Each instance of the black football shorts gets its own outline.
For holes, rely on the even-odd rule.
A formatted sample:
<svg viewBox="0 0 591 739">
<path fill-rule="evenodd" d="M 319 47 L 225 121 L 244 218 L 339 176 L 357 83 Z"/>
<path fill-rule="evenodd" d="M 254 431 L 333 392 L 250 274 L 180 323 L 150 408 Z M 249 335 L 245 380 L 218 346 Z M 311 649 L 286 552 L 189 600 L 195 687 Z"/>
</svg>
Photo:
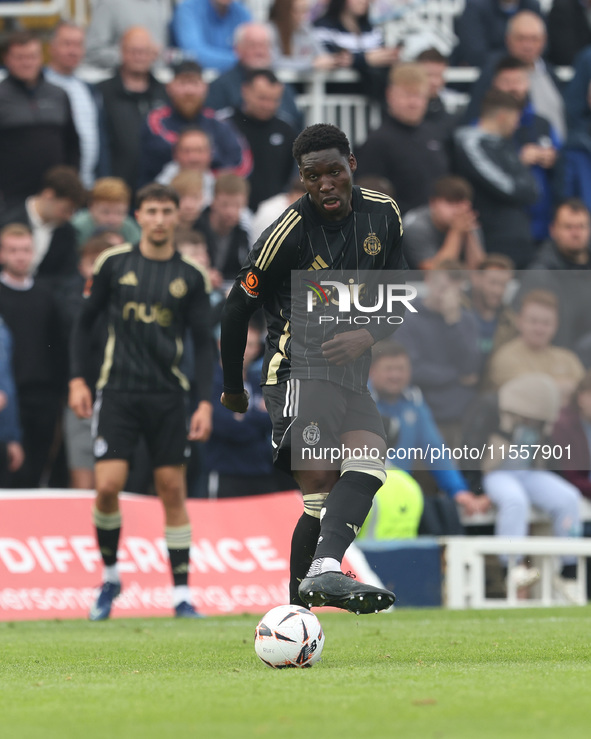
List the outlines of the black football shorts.
<svg viewBox="0 0 591 739">
<path fill-rule="evenodd" d="M 291 379 L 276 385 L 263 386 L 264 400 L 273 425 L 272 439 L 274 462 L 278 468 L 288 471 L 310 469 L 339 469 L 343 460 L 342 434 L 352 431 L 368 431 L 384 439 L 385 435 L 383 422 L 369 391 L 356 392 L 329 381 L 310 379 Z"/>
<path fill-rule="evenodd" d="M 140 437 L 144 438 L 147 444 L 153 469 L 164 466 L 174 466 L 186 463 L 188 455 L 187 427 L 184 394 L 179 392 L 159 393 L 129 392 L 110 390 L 104 390 L 98 393 L 93 415 L 93 453 L 96 461 L 120 459 L 130 461 Z"/>
</svg>

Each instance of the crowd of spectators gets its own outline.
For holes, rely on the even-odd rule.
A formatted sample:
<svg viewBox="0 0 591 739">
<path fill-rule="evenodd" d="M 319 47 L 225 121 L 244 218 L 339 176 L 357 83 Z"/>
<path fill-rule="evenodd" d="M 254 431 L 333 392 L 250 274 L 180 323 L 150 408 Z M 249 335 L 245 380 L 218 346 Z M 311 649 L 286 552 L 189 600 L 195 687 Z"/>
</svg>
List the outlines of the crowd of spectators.
<svg viewBox="0 0 591 739">
<path fill-rule="evenodd" d="M 514 439 L 528 427 L 537 439 L 569 440 L 580 464 L 548 477 L 520 477 L 515 470 L 483 466 L 478 477 L 465 477 L 452 465 L 435 471 L 436 482 L 471 514 L 493 503 L 502 511 L 498 531 L 521 531 L 524 523 L 515 512 L 534 488 L 546 499 L 569 500 L 551 511 L 557 535 L 570 535 L 578 528 L 572 512 L 577 491 L 590 498 L 591 416 L 591 313 L 586 271 L 591 268 L 591 12 L 578 0 L 555 0 L 546 18 L 536 0 L 471 0 L 456 21 L 457 44 L 449 59 L 435 48 L 425 48 L 409 61 L 402 45 L 388 47 L 381 29 L 371 24 L 370 0 L 277 0 L 269 5 L 269 23 L 255 22 L 247 3 L 234 0 L 128 0 L 95 0 L 88 29 L 60 20 L 46 43 L 26 29 L 5 34 L 2 60 L 6 74 L 0 85 L 0 480 L 3 487 L 92 486 L 90 432 L 65 411 L 68 338 L 93 262 L 104 248 L 140 238 L 133 214 L 134 192 L 153 179 L 176 188 L 181 200 L 178 246 L 209 271 L 214 309 L 223 303 L 225 290 L 257 236 L 302 192 L 290 147 L 306 121 L 294 87 L 279 80 L 284 69 L 306 74 L 350 68 L 360 73 L 358 90 L 381 105 L 381 123 L 358 148 L 356 182 L 394 196 L 403 216 L 406 258 L 421 289 L 418 313 L 407 317 L 394 346 L 379 348 L 372 379 L 379 406 L 389 420 L 390 442 L 459 446 L 466 437 Z M 251 413 L 232 417 L 216 404 L 212 440 L 195 451 L 190 490 L 196 496 L 264 492 L 291 484 L 272 473 L 269 424 L 255 390 Z M 448 105 L 458 94 L 444 85 L 449 63 L 481 68 L 464 108 Z M 533 377 L 528 387 L 550 383 L 558 400 L 523 410 L 506 406 L 524 395 L 513 385 L 522 375 Z M 246 381 L 253 387 L 265 329 L 258 321 L 249 335 Z M 97 327 L 88 375 L 96 378 L 106 327 Z M 82 63 L 104 70 L 104 81 L 89 85 L 78 73 Z M 561 83 L 553 65 L 573 65 L 573 81 Z M 479 422 L 487 416 L 495 419 L 485 430 Z"/>
</svg>

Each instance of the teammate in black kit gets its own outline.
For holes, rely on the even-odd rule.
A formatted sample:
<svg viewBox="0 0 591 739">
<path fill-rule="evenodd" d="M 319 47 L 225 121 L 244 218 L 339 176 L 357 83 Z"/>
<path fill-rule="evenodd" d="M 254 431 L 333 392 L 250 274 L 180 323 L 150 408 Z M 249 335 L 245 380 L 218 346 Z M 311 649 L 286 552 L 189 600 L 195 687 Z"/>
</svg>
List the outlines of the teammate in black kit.
<svg viewBox="0 0 591 739">
<path fill-rule="evenodd" d="M 222 318 L 221 351 L 224 374 L 223 405 L 235 412 L 245 412 L 249 402 L 242 383 L 242 361 L 250 314 L 262 305 L 266 312 L 268 331 L 262 381 L 265 401 L 273 422 L 273 441 L 276 465 L 292 470 L 304 496 L 304 511 L 293 533 L 290 566 L 290 599 L 293 604 L 328 605 L 364 613 L 387 609 L 394 601 L 394 593 L 352 580 L 341 572 L 341 560 L 370 510 L 373 497 L 385 480 L 384 460 L 386 449 L 383 425 L 366 385 L 372 344 L 393 332 L 394 325 L 384 322 L 361 328 L 353 325 L 321 330 L 306 326 L 293 332 L 291 271 L 306 270 L 316 280 L 322 269 L 333 275 L 352 270 L 360 277 L 365 271 L 406 269 L 401 243 L 402 229 L 397 203 L 380 193 L 352 186 L 356 162 L 344 133 L 332 125 L 318 124 L 305 129 L 295 141 L 293 151 L 307 194 L 294 204 L 258 239 L 228 298 Z M 313 445 L 320 438 L 351 450 L 370 449 L 379 451 L 378 458 L 369 454 L 344 460 L 336 470 L 324 461 L 311 469 L 297 469 L 289 452 L 303 441 Z M 306 336 L 314 334 L 318 342 L 306 342 Z"/>
<path fill-rule="evenodd" d="M 138 192 L 136 218 L 142 230 L 140 245 L 125 244 L 105 251 L 95 262 L 93 278 L 72 341 L 72 379 L 70 383 L 70 407 L 81 417 L 92 416 L 92 397 L 81 371 L 88 348 L 90 329 L 97 316 L 106 310 L 109 328 L 103 363 L 97 387 L 94 448 L 97 496 L 93 515 L 104 566 L 104 582 L 97 600 L 90 613 L 90 620 L 108 619 L 114 598 L 122 591 L 116 561 L 121 522 L 118 497 L 127 479 L 130 458 L 140 435 L 145 436 L 153 465 L 156 490 L 164 506 L 166 527 L 165 532 L 174 582 L 173 601 L 177 617 L 200 617 L 190 602 L 188 575 L 191 528 L 186 508 L 185 453 L 188 440 L 205 441 L 210 435 L 212 409 L 210 399 L 213 358 L 207 278 L 198 266 L 177 252 L 174 245 L 174 233 L 178 218 L 178 196 L 171 188 L 151 183 Z M 196 376 L 199 401 L 191 420 L 187 438 L 184 404 L 189 382 L 179 369 L 186 327 L 191 329 L 196 349 Z"/>
</svg>

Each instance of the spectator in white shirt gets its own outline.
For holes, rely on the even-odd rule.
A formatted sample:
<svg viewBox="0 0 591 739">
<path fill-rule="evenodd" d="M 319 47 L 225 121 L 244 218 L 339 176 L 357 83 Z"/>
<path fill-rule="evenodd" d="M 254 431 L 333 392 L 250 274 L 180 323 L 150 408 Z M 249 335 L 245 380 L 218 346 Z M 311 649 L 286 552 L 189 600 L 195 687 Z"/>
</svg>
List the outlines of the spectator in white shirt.
<svg viewBox="0 0 591 739">
<path fill-rule="evenodd" d="M 80 141 L 80 177 L 86 188 L 91 188 L 95 178 L 95 171 L 98 163 L 100 142 L 98 109 L 91 87 L 74 74 L 85 55 L 85 35 L 83 29 L 70 21 L 61 21 L 54 30 L 49 46 L 49 61 L 45 74 L 48 81 L 64 89 L 70 101 L 74 122 Z"/>
</svg>

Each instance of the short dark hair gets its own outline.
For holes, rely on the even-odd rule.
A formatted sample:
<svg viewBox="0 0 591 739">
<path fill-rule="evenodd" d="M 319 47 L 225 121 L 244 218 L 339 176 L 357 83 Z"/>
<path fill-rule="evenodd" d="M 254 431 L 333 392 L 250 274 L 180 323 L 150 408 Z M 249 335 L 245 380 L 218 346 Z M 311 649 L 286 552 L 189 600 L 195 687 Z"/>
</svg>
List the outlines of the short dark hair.
<svg viewBox="0 0 591 739">
<path fill-rule="evenodd" d="M 478 265 L 478 271 L 484 271 L 490 269 L 504 270 L 506 271 L 513 272 L 515 268 L 515 262 L 509 257 L 500 253 L 488 253 Z"/>
<path fill-rule="evenodd" d="M 78 30 L 84 34 L 85 33 L 84 29 L 80 25 L 73 21 L 68 19 L 62 18 L 57 23 L 54 27 L 52 31 L 50 36 L 51 40 L 55 40 L 60 31 L 65 28 Z"/>
<path fill-rule="evenodd" d="M 231 171 L 226 171 L 219 172 L 214 187 L 214 197 L 220 194 L 229 195 L 243 195 L 248 199 L 250 192 L 250 183 L 243 177 Z"/>
<path fill-rule="evenodd" d="M 562 201 L 555 208 L 553 216 L 553 220 L 555 220 L 560 210 L 566 208 L 574 212 L 584 212 L 589 216 L 589 210 L 586 204 L 581 198 L 569 198 Z"/>
<path fill-rule="evenodd" d="M 426 62 L 444 64 L 449 64 L 449 59 L 443 55 L 440 51 L 435 48 L 431 47 L 423 51 L 416 57 L 415 62 L 420 62 L 418 63 Z"/>
<path fill-rule="evenodd" d="M 178 76 L 182 74 L 195 74 L 202 76 L 203 71 L 201 66 L 198 62 L 189 59 L 185 59 L 173 65 L 172 68 L 173 78 Z"/>
<path fill-rule="evenodd" d="M 174 203 L 178 209 L 179 205 L 179 197 L 177 192 L 172 187 L 154 182 L 146 185 L 139 190 L 136 195 L 136 205 L 137 209 L 140 209 L 145 201 L 153 200 L 162 202 L 163 201 L 170 201 Z"/>
<path fill-rule="evenodd" d="M 199 134 L 205 137 L 209 142 L 211 147 L 211 136 L 204 130 L 197 126 L 191 125 L 182 129 L 178 134 L 177 140 L 173 146 L 173 148 L 177 148 L 180 140 L 189 135 L 194 134 Z"/>
<path fill-rule="evenodd" d="M 376 362 L 383 358 L 389 358 L 401 356 L 409 357 L 408 351 L 403 345 L 396 341 L 391 339 L 385 339 L 375 344 L 372 350 L 372 362 Z"/>
<path fill-rule="evenodd" d="M 491 89 L 486 93 L 481 106 L 481 116 L 487 116 L 500 110 L 511 110 L 521 112 L 523 108 L 522 103 L 509 93 L 503 92 L 495 89 Z"/>
<path fill-rule="evenodd" d="M 96 257 L 108 248 L 110 248 L 111 244 L 105 234 L 106 233 L 100 233 L 92 236 L 83 243 L 79 248 L 79 256 Z"/>
<path fill-rule="evenodd" d="M 519 308 L 520 313 L 526 305 L 531 304 L 541 305 L 558 312 L 559 306 L 558 296 L 550 290 L 540 289 L 533 289 L 522 296 Z"/>
<path fill-rule="evenodd" d="M 175 233 L 175 240 L 176 244 L 189 244 L 194 246 L 201 245 L 205 246 L 207 249 L 207 241 L 205 235 L 200 230 L 181 228 Z"/>
<path fill-rule="evenodd" d="M 14 236 L 21 237 L 23 236 L 32 237 L 32 231 L 27 225 L 17 222 L 10 222 L 0 229 L 0 247 L 2 246 L 4 237 L 7 236 Z"/>
<path fill-rule="evenodd" d="M 66 198 L 72 201 L 75 206 L 80 207 L 85 203 L 87 197 L 87 193 L 79 177 L 77 170 L 72 167 L 64 165 L 58 165 L 47 170 L 42 179 L 42 190 L 51 189 L 57 198 Z"/>
<path fill-rule="evenodd" d="M 41 44 L 41 40 L 34 34 L 30 31 L 22 30 L 9 34 L 2 45 L 2 56 L 5 56 L 13 46 L 23 46 L 33 42 Z"/>
<path fill-rule="evenodd" d="M 281 84 L 281 82 L 273 71 L 273 70 L 265 68 L 256 68 L 252 69 L 247 69 L 243 76 L 242 85 L 250 85 L 259 77 L 263 77 L 270 83 L 274 85 Z"/>
<path fill-rule="evenodd" d="M 513 56 L 508 55 L 501 58 L 496 64 L 494 72 L 494 76 L 504 71 L 511 70 L 527 70 L 529 65 L 525 62 Z"/>
<path fill-rule="evenodd" d="M 301 162 L 301 157 L 309 153 L 335 148 L 345 157 L 349 157 L 351 153 L 350 145 L 345 133 L 335 126 L 331 124 L 318 123 L 307 127 L 300 133 L 294 142 L 292 150 L 293 156 L 299 165 Z"/>
<path fill-rule="evenodd" d="M 457 203 L 466 200 L 472 201 L 473 197 L 473 189 L 470 183 L 462 177 L 456 176 L 446 176 L 438 179 L 433 183 L 430 195 L 431 199 L 441 199 L 451 203 Z"/>
</svg>

